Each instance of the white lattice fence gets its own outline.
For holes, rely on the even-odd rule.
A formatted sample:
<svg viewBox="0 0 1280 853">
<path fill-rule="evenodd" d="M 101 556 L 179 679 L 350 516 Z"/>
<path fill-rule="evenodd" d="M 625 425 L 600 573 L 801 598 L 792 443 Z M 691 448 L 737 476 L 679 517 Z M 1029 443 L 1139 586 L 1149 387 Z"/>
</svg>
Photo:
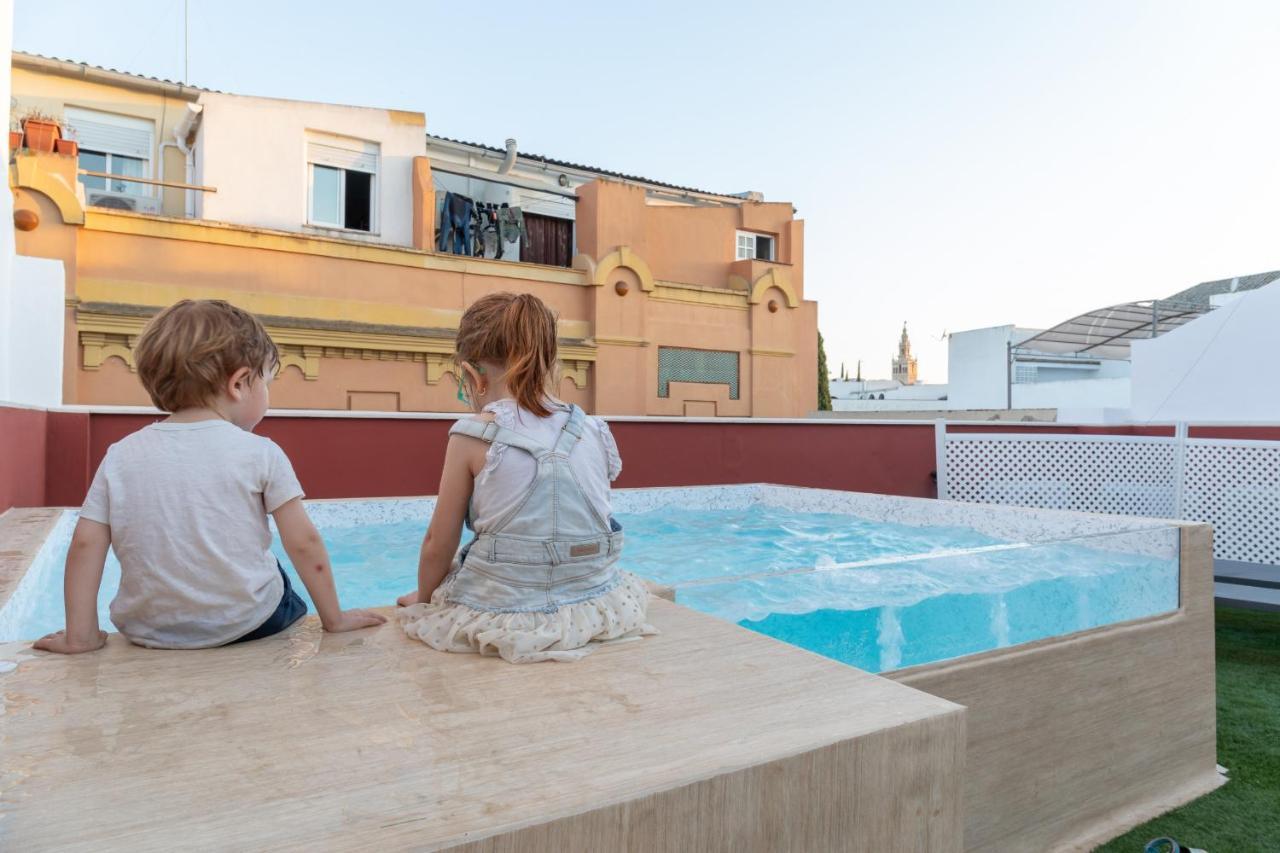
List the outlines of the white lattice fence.
<svg viewBox="0 0 1280 853">
<path fill-rule="evenodd" d="M 1212 523 L 1215 533 L 1215 556 L 1221 559 L 1280 565 L 1280 442 L 1189 439 L 1186 444 L 1183 508 L 1184 519 Z"/>
<path fill-rule="evenodd" d="M 1176 437 L 1094 435 L 949 433 L 939 426 L 939 496 L 953 500 L 1201 521 L 1213 524 L 1216 558 L 1280 565 L 1280 442 L 1185 438 L 1185 427 L 1180 427 Z"/>
<path fill-rule="evenodd" d="M 1174 439 L 1156 437 L 948 433 L 945 442 L 945 474 L 946 496 L 953 500 L 1168 518 L 1175 514 L 1176 450 Z"/>
</svg>

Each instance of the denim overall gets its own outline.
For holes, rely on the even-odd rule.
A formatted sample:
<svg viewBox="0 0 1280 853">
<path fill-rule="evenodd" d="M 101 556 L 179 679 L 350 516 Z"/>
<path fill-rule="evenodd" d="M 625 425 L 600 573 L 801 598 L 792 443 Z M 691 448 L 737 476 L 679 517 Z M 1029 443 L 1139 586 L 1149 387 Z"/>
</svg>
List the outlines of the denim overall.
<svg viewBox="0 0 1280 853">
<path fill-rule="evenodd" d="M 449 431 L 524 451 L 536 459 L 537 471 L 533 482 L 513 510 L 482 530 L 477 530 L 445 584 L 445 601 L 489 612 L 555 612 L 559 607 L 588 600 L 610 591 L 621 580 L 616 564 L 623 545 L 622 529 L 587 500 L 569 464 L 569 457 L 581 437 L 585 422 L 584 412 L 576 404 L 552 449 L 495 422 L 460 420 Z"/>
</svg>

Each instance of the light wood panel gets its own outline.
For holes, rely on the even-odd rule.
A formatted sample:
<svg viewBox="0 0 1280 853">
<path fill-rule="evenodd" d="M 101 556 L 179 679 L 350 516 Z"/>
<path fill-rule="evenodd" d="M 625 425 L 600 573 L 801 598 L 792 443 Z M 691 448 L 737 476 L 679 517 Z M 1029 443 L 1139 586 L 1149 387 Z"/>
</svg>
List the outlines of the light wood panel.
<svg viewBox="0 0 1280 853">
<path fill-rule="evenodd" d="M 1222 783 L 1216 771 L 1216 704 L 1211 528 L 1197 523 L 1181 527 L 1180 609 L 1172 614 L 904 671 L 889 676 L 900 682 L 968 707 L 968 749 L 965 781 L 966 849 L 970 851 L 1089 849 L 1127 829 L 1210 790 Z"/>
<path fill-rule="evenodd" d="M 964 759 L 964 710 L 953 704 L 656 599 L 650 614 L 663 635 L 604 647 L 581 663 L 513 666 L 497 660 L 439 653 L 405 637 L 396 625 L 344 635 L 324 635 L 312 619 L 280 638 L 209 651 L 167 652 L 131 647 L 116 634 L 102 652 L 67 659 L 32 652 L 20 645 L 0 646 L 0 660 L 20 660 L 17 670 L 0 676 L 6 712 L 0 718 L 0 845 L 8 849 L 324 849 L 611 850 L 960 850 L 960 769 Z"/>
</svg>

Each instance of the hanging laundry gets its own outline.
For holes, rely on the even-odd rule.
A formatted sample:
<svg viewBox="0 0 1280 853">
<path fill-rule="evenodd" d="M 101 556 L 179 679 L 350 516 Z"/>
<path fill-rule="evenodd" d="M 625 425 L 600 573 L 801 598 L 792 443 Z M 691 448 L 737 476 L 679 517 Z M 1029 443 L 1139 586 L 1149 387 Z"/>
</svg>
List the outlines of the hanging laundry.
<svg viewBox="0 0 1280 853">
<path fill-rule="evenodd" d="M 438 251 L 462 255 L 471 255 L 473 241 L 472 230 L 475 207 L 473 200 L 460 194 L 445 192 L 441 213 L 441 224 L 438 234 L 437 247 Z"/>
<path fill-rule="evenodd" d="M 498 221 L 501 227 L 502 241 L 508 243 L 519 241 L 527 242 L 527 235 L 522 211 L 520 207 L 511 207 L 504 204 L 497 211 Z"/>
</svg>

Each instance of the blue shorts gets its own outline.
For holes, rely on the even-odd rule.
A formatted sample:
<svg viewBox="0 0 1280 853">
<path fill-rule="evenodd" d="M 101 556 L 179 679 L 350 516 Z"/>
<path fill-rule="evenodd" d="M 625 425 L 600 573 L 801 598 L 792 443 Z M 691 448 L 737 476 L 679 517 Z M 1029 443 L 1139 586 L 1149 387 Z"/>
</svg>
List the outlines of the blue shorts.
<svg viewBox="0 0 1280 853">
<path fill-rule="evenodd" d="M 283 581 L 283 592 L 281 600 L 275 611 L 259 627 L 235 640 L 224 645 L 230 645 L 264 638 L 280 633 L 307 614 L 307 605 L 294 591 L 287 575 L 277 560 L 277 565 Z"/>
</svg>

